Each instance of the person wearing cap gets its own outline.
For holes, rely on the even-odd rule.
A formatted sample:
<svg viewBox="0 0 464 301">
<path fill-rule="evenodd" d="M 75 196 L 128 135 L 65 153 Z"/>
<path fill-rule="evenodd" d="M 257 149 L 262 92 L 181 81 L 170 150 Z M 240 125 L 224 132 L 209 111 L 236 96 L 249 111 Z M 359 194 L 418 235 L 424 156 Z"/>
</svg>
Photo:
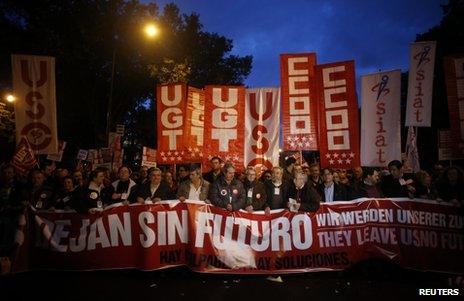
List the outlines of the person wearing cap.
<svg viewBox="0 0 464 301">
<path fill-rule="evenodd" d="M 234 177 L 235 173 L 235 168 L 231 163 L 226 163 L 223 170 L 223 176 L 218 178 L 211 186 L 209 196 L 210 201 L 214 205 L 225 209 L 229 211 L 237 211 L 244 208 L 246 203 L 246 194 L 244 189 L 243 184 Z"/>
<path fill-rule="evenodd" d="M 244 187 L 246 194 L 246 205 L 245 209 L 249 212 L 260 210 L 264 210 L 266 203 L 267 197 L 265 185 L 261 182 L 257 180 L 255 167 L 249 166 L 246 170 L 246 177 L 244 181 Z"/>
</svg>

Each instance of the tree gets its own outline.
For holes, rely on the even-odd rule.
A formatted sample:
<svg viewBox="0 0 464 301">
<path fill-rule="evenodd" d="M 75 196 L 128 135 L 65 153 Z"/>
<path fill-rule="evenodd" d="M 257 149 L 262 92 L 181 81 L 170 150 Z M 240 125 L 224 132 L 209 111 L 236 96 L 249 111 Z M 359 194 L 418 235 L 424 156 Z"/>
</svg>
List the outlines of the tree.
<svg viewBox="0 0 464 301">
<path fill-rule="evenodd" d="M 175 4 L 167 4 L 161 12 L 155 3 L 143 4 L 136 0 L 129 1 L 117 0 L 34 0 L 0 0 L 0 89 L 11 86 L 11 71 L 10 54 L 16 53 L 55 56 L 56 60 L 57 104 L 59 137 L 82 148 L 94 147 L 105 143 L 106 114 L 109 97 L 113 58 L 115 68 L 111 126 L 129 120 L 142 128 L 155 125 L 153 110 L 154 88 L 156 83 L 181 80 L 200 87 L 206 84 L 241 84 L 251 70 L 252 56 L 241 57 L 228 54 L 232 49 L 232 41 L 218 34 L 203 31 L 198 14 L 182 15 Z M 148 21 L 155 21 L 161 27 L 161 36 L 156 40 L 147 40 L 142 33 L 142 27 Z M 154 136 L 139 132 L 135 134 L 140 143 L 154 145 Z"/>
</svg>

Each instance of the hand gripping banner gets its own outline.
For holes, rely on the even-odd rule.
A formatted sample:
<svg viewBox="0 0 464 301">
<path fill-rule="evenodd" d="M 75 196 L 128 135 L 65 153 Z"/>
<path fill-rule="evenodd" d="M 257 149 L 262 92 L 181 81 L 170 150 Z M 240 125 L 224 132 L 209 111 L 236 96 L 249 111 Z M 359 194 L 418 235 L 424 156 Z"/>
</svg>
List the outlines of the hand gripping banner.
<svg viewBox="0 0 464 301">
<path fill-rule="evenodd" d="M 209 166 L 208 161 L 214 156 L 219 156 L 223 161 L 233 163 L 237 170 L 242 170 L 244 167 L 244 135 L 245 125 L 244 121 L 245 115 L 245 88 L 237 86 L 206 86 L 205 91 L 206 96 L 205 111 L 204 136 L 204 153 L 209 155 L 204 160 L 204 166 Z"/>
<path fill-rule="evenodd" d="M 317 136 L 318 134 L 318 116 L 317 112 L 318 106 L 314 89 L 314 67 L 316 64 L 316 53 L 304 53 L 302 54 L 282 54 L 280 57 L 282 100 L 282 118 L 283 142 L 285 150 L 318 150 Z"/>
<path fill-rule="evenodd" d="M 55 72 L 55 60 L 53 57 L 20 55 L 12 55 L 13 81 L 13 87 L 14 93 L 17 99 L 14 104 L 15 110 L 16 134 L 16 142 L 19 143 L 24 136 L 29 142 L 31 147 L 35 154 L 56 154 L 58 150 L 56 111 Z"/>
<path fill-rule="evenodd" d="M 408 86 L 408 93 L 405 126 L 430 127 L 431 125 L 433 86 L 436 41 L 429 41 L 427 42 L 419 42 L 411 44 L 410 55 L 410 62 Z"/>
<path fill-rule="evenodd" d="M 360 165 L 359 130 L 358 107 L 356 97 L 355 77 L 354 68 L 354 61 L 347 61 L 321 65 L 316 65 L 315 70 L 316 82 L 319 101 L 319 137 L 320 157 L 321 167 L 326 168 L 352 168 Z"/>
<path fill-rule="evenodd" d="M 177 83 L 175 84 L 168 84 L 157 86 L 157 133 L 158 141 L 157 158 L 159 164 L 169 164 L 184 163 L 184 157 L 186 154 L 184 150 L 184 122 L 186 109 L 187 91 L 186 85 L 182 83 Z"/>
<path fill-rule="evenodd" d="M 272 169 L 273 166 L 279 166 L 279 155 L 280 103 L 280 88 L 259 88 L 255 89 L 246 89 L 245 120 L 245 165 L 256 167 L 260 169 Z"/>
<path fill-rule="evenodd" d="M 401 160 L 401 140 L 400 123 L 401 119 L 400 108 L 400 95 L 401 73 L 399 69 L 394 71 L 383 72 L 362 76 L 361 80 L 362 90 L 361 131 L 361 165 L 375 167 L 386 166 L 391 160 Z"/>
<path fill-rule="evenodd" d="M 28 225 L 16 237 L 26 237 L 20 244 L 13 268 L 14 272 L 37 269 L 66 270 L 91 270 L 133 268 L 148 270 L 184 265 L 198 272 L 238 274 L 242 273 L 269 274 L 342 270 L 367 259 L 373 258 L 389 260 L 401 266 L 426 271 L 464 273 L 464 262 L 461 257 L 464 250 L 464 213 L 462 208 L 442 203 L 416 199 L 359 199 L 351 201 L 322 204 L 317 213 L 292 213 L 286 210 L 274 210 L 267 216 L 262 212 L 248 213 L 244 211 L 232 212 L 196 201 L 167 201 L 151 205 L 112 205 L 99 213 L 91 215 L 80 215 L 70 212 L 29 211 Z"/>
</svg>

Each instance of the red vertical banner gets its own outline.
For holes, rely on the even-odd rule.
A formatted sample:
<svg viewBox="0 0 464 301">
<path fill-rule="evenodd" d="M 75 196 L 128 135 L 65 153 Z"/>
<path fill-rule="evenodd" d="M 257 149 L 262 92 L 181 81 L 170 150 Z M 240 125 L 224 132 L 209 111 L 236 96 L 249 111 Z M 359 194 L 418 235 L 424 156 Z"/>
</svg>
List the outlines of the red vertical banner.
<svg viewBox="0 0 464 301">
<path fill-rule="evenodd" d="M 447 92 L 450 127 L 454 153 L 451 156 L 456 159 L 462 158 L 464 154 L 464 54 L 445 57 L 444 61 L 445 77 Z"/>
<path fill-rule="evenodd" d="M 238 170 L 244 170 L 244 136 L 245 124 L 244 120 L 245 112 L 245 88 L 236 86 L 206 86 L 205 91 L 205 112 L 204 135 L 204 149 L 205 155 L 204 162 L 206 167 L 210 165 L 206 163 L 214 156 L 220 156 L 224 161 L 233 163 Z"/>
<path fill-rule="evenodd" d="M 318 128 L 318 120 L 316 94 L 314 90 L 314 67 L 316 64 L 316 53 L 304 53 L 302 54 L 282 54 L 280 57 L 281 79 L 282 103 L 282 123 L 284 146 L 284 150 L 318 150 L 317 138 Z"/>
<path fill-rule="evenodd" d="M 319 65 L 315 66 L 315 76 L 316 80 L 319 108 L 319 144 L 321 167 L 338 168 L 350 168 L 360 165 L 359 128 L 359 121 L 355 82 L 354 61 L 348 61 Z"/>
<path fill-rule="evenodd" d="M 182 83 L 178 83 L 174 84 L 166 84 L 157 86 L 157 125 L 158 147 L 157 157 L 160 164 L 168 164 L 185 163 L 184 158 L 185 154 L 183 142 L 184 126 L 184 120 L 186 108 L 187 90 L 186 85 Z"/>
<path fill-rule="evenodd" d="M 184 145 L 186 152 L 186 161 L 194 163 L 203 161 L 204 153 L 203 154 L 204 136 L 204 123 L 205 95 L 204 90 L 191 87 L 188 87 L 188 93 L 186 109 L 186 117 L 184 127 Z"/>
</svg>

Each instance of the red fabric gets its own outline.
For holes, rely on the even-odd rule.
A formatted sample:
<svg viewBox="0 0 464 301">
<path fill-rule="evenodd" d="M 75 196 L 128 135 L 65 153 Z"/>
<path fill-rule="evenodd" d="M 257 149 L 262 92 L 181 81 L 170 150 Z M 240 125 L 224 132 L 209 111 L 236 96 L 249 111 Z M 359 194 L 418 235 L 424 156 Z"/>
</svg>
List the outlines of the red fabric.
<svg viewBox="0 0 464 301">
<path fill-rule="evenodd" d="M 184 156 L 186 155 L 184 150 L 183 139 L 185 114 L 186 110 L 187 90 L 186 85 L 182 83 L 177 83 L 175 84 L 170 84 L 157 86 L 157 129 L 158 145 L 157 152 L 158 164 L 169 164 L 184 163 L 185 161 Z"/>
<path fill-rule="evenodd" d="M 304 53 L 302 54 L 282 54 L 280 57 L 281 79 L 282 107 L 282 125 L 284 150 L 318 150 L 317 135 L 318 131 L 317 118 L 317 103 L 316 94 L 314 90 L 314 67 L 316 64 L 316 53 Z"/>
<path fill-rule="evenodd" d="M 188 94 L 186 110 L 186 117 L 184 127 L 184 145 L 186 153 L 187 153 L 186 162 L 197 163 L 201 163 L 204 157 L 203 149 L 204 141 L 204 117 L 205 95 L 204 90 L 191 87 L 188 87 Z"/>
<path fill-rule="evenodd" d="M 88 270 L 131 268 L 150 270 L 180 265 L 188 265 L 192 270 L 213 273 L 254 273 L 273 274 L 327 270 L 342 270 L 368 258 L 379 258 L 389 260 L 401 266 L 420 270 L 459 273 L 464 273 L 462 221 L 464 217 L 463 208 L 416 200 L 361 199 L 356 201 L 322 204 L 317 213 L 292 213 L 286 210 L 273 211 L 270 216 L 242 211 L 232 213 L 210 205 L 195 203 L 175 203 L 168 201 L 163 204 L 122 206 L 110 208 L 93 215 L 80 215 L 73 213 L 53 213 L 48 211 L 34 212 L 31 208 L 29 222 L 25 235 L 27 243 L 22 243 L 18 251 L 19 261 L 13 265 L 16 272 L 29 269 Z"/>
<path fill-rule="evenodd" d="M 21 174 L 27 174 L 28 171 L 37 164 L 37 160 L 31 147 L 27 139 L 23 137 L 20 141 L 18 145 L 15 153 L 11 161 L 11 165 L 15 168 L 15 170 Z"/>
<path fill-rule="evenodd" d="M 206 86 L 205 91 L 206 98 L 205 109 L 204 138 L 204 153 L 209 156 L 204 156 L 203 165 L 209 168 L 209 160 L 214 156 L 219 156 L 225 162 L 230 162 L 234 164 L 235 168 L 239 171 L 244 169 L 244 137 L 245 125 L 244 121 L 245 115 L 245 88 L 237 86 Z"/>
<path fill-rule="evenodd" d="M 360 166 L 359 127 L 358 106 L 356 96 L 354 65 L 354 61 L 348 61 L 319 65 L 315 66 L 315 75 L 316 79 L 319 108 L 319 146 L 321 167 L 326 168 L 349 168 Z"/>
</svg>

